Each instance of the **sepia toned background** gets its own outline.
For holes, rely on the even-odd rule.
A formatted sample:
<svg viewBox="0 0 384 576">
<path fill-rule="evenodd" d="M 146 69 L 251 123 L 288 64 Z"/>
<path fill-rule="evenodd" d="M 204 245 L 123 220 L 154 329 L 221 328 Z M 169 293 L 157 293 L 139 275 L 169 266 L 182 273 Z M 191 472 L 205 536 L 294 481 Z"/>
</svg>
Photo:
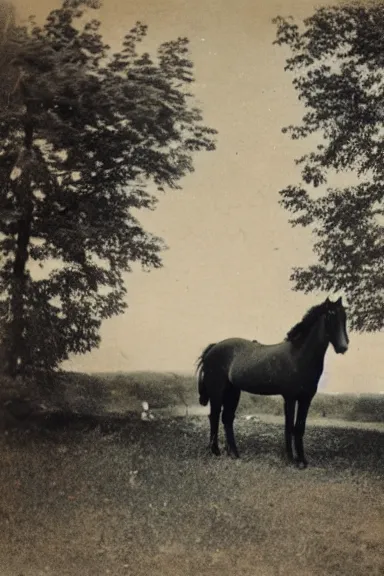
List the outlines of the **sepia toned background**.
<svg viewBox="0 0 384 576">
<path fill-rule="evenodd" d="M 292 141 L 280 132 L 283 126 L 300 121 L 303 111 L 295 95 L 289 74 L 284 71 L 286 52 L 273 44 L 275 29 L 271 19 L 278 15 L 301 18 L 311 14 L 316 6 L 330 3 L 307 0 L 144 0 L 137 2 L 122 0 L 105 0 L 99 13 L 106 41 L 117 50 L 124 35 L 138 19 L 150 26 L 145 47 L 154 52 L 161 42 L 184 35 L 190 39 L 196 79 L 193 90 L 203 111 L 205 123 L 218 130 L 217 151 L 196 156 L 195 173 L 182 180 L 182 191 L 169 191 L 162 197 L 155 212 L 139 214 L 139 219 L 149 231 L 164 238 L 169 247 L 163 256 L 164 268 L 144 274 L 137 266 L 126 278 L 129 307 L 124 315 L 104 323 L 100 349 L 84 356 L 71 358 L 65 367 L 72 370 L 91 371 L 169 370 L 188 373 L 193 370 L 196 357 L 207 344 L 229 336 L 255 338 L 268 344 L 279 341 L 308 308 L 324 298 L 324 294 L 304 295 L 293 291 L 289 278 L 292 266 L 304 266 L 313 260 L 310 235 L 306 230 L 292 229 L 288 223 L 289 214 L 278 205 L 278 190 L 295 182 L 299 175 L 293 160 L 306 150 L 308 143 Z M 383 334 L 351 335 L 350 351 L 343 357 L 337 357 L 332 349 L 327 355 L 325 373 L 321 382 L 322 390 L 333 392 L 384 392 Z M 27 0 L 13 0 L 21 18 L 35 13 L 39 20 L 61 2 L 41 0 L 32 7 Z"/>
</svg>

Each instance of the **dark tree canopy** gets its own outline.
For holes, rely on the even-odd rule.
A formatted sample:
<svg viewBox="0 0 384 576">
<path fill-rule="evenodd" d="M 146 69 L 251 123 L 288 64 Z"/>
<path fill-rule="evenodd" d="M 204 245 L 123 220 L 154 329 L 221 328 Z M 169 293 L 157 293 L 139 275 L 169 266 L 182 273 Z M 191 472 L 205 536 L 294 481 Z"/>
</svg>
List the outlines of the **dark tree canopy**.
<svg viewBox="0 0 384 576">
<path fill-rule="evenodd" d="M 188 39 L 182 38 L 162 44 L 154 56 L 137 50 L 147 33 L 146 26 L 139 23 L 126 34 L 120 51 L 113 54 L 100 36 L 98 20 L 84 18 L 83 9 L 98 8 L 98 1 L 65 0 L 61 8 L 50 13 L 44 25 L 16 26 L 11 11 L 5 12 L 0 64 L 0 250 L 2 258 L 0 272 L 0 312 L 5 329 L 10 373 L 29 368 L 55 368 L 72 353 L 83 353 L 98 345 L 101 321 L 125 310 L 125 292 L 122 275 L 135 261 L 150 269 L 161 266 L 162 241 L 144 230 L 133 213 L 134 209 L 155 209 L 158 191 L 179 187 L 179 180 L 193 169 L 192 159 L 194 152 L 214 149 L 214 130 L 203 125 L 201 111 L 194 106 L 190 86 L 193 81 L 193 66 L 188 54 Z M 42 279 L 31 278 L 28 261 L 42 264 L 53 261 L 54 269 Z"/>
<path fill-rule="evenodd" d="M 384 4 L 363 4 L 353 3 L 319 9 L 299 27 L 292 19 L 276 18 L 277 32 L 276 44 L 288 46 L 291 56 L 287 59 L 285 69 L 293 74 L 293 84 L 307 111 L 300 126 L 290 126 L 284 129 L 294 139 L 306 138 L 316 133 L 318 143 L 314 149 L 295 162 L 301 167 L 302 183 L 296 187 L 292 185 L 281 191 L 281 204 L 295 216 L 289 221 L 294 225 L 309 226 L 315 238 L 314 250 L 319 262 L 306 268 L 295 268 L 291 278 L 294 282 L 295 289 L 307 292 L 318 289 L 326 291 L 345 291 L 348 301 L 352 328 L 361 331 L 377 331 L 384 327 L 384 59 Z M 356 176 L 356 184 L 343 188 L 325 188 L 330 174 L 348 172 Z"/>
</svg>

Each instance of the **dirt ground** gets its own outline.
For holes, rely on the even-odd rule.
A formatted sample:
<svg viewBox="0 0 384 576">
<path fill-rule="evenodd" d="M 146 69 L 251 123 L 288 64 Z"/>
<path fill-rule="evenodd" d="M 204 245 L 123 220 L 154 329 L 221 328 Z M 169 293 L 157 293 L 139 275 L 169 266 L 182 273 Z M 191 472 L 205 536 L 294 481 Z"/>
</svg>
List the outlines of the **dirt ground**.
<svg viewBox="0 0 384 576">
<path fill-rule="evenodd" d="M 97 576 L 103 574 L 141 576 L 238 575 L 251 576 L 377 576 L 384 573 L 384 434 L 380 431 L 331 427 L 309 427 L 305 436 L 310 467 L 304 471 L 287 466 L 282 457 L 283 429 L 281 424 L 237 418 L 236 428 L 241 459 L 237 461 L 225 457 L 213 458 L 207 452 L 208 423 L 206 417 L 166 417 L 146 422 L 133 416 L 119 420 L 85 419 L 37 422 L 3 430 L 0 436 L 0 576 Z"/>
</svg>

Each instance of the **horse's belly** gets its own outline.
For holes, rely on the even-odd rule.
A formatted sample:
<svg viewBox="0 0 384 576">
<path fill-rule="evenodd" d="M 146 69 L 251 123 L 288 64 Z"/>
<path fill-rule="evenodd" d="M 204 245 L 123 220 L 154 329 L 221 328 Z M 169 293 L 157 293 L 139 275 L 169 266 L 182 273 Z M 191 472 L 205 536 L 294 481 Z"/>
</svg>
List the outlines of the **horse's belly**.
<svg viewBox="0 0 384 576">
<path fill-rule="evenodd" d="M 248 392 L 252 394 L 263 395 L 277 395 L 294 394 L 300 392 L 300 383 L 293 381 L 283 381 L 281 380 L 277 382 L 273 381 L 261 381 L 256 380 L 252 381 L 243 381 L 239 387 L 239 383 L 234 384 L 242 389 L 243 391 Z"/>
<path fill-rule="evenodd" d="M 294 394 L 299 392 L 303 384 L 300 380 L 299 376 L 295 370 L 288 363 L 280 362 L 269 363 L 261 361 L 246 368 L 240 365 L 234 366 L 230 378 L 233 385 L 242 390 L 253 394 L 266 395 L 277 395 Z"/>
</svg>

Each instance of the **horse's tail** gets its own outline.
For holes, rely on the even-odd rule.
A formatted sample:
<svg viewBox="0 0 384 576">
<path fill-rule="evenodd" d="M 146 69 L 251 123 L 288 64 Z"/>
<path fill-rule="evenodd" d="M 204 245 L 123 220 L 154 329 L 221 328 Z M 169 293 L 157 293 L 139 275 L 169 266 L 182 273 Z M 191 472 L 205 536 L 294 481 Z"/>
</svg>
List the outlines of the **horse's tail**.
<svg viewBox="0 0 384 576">
<path fill-rule="evenodd" d="M 204 365 L 206 356 L 211 349 L 216 345 L 214 344 L 210 344 L 204 349 L 202 353 L 199 357 L 197 361 L 198 388 L 199 396 L 199 402 L 202 406 L 206 406 L 209 401 L 209 395 L 206 384 L 205 380 Z"/>
</svg>

